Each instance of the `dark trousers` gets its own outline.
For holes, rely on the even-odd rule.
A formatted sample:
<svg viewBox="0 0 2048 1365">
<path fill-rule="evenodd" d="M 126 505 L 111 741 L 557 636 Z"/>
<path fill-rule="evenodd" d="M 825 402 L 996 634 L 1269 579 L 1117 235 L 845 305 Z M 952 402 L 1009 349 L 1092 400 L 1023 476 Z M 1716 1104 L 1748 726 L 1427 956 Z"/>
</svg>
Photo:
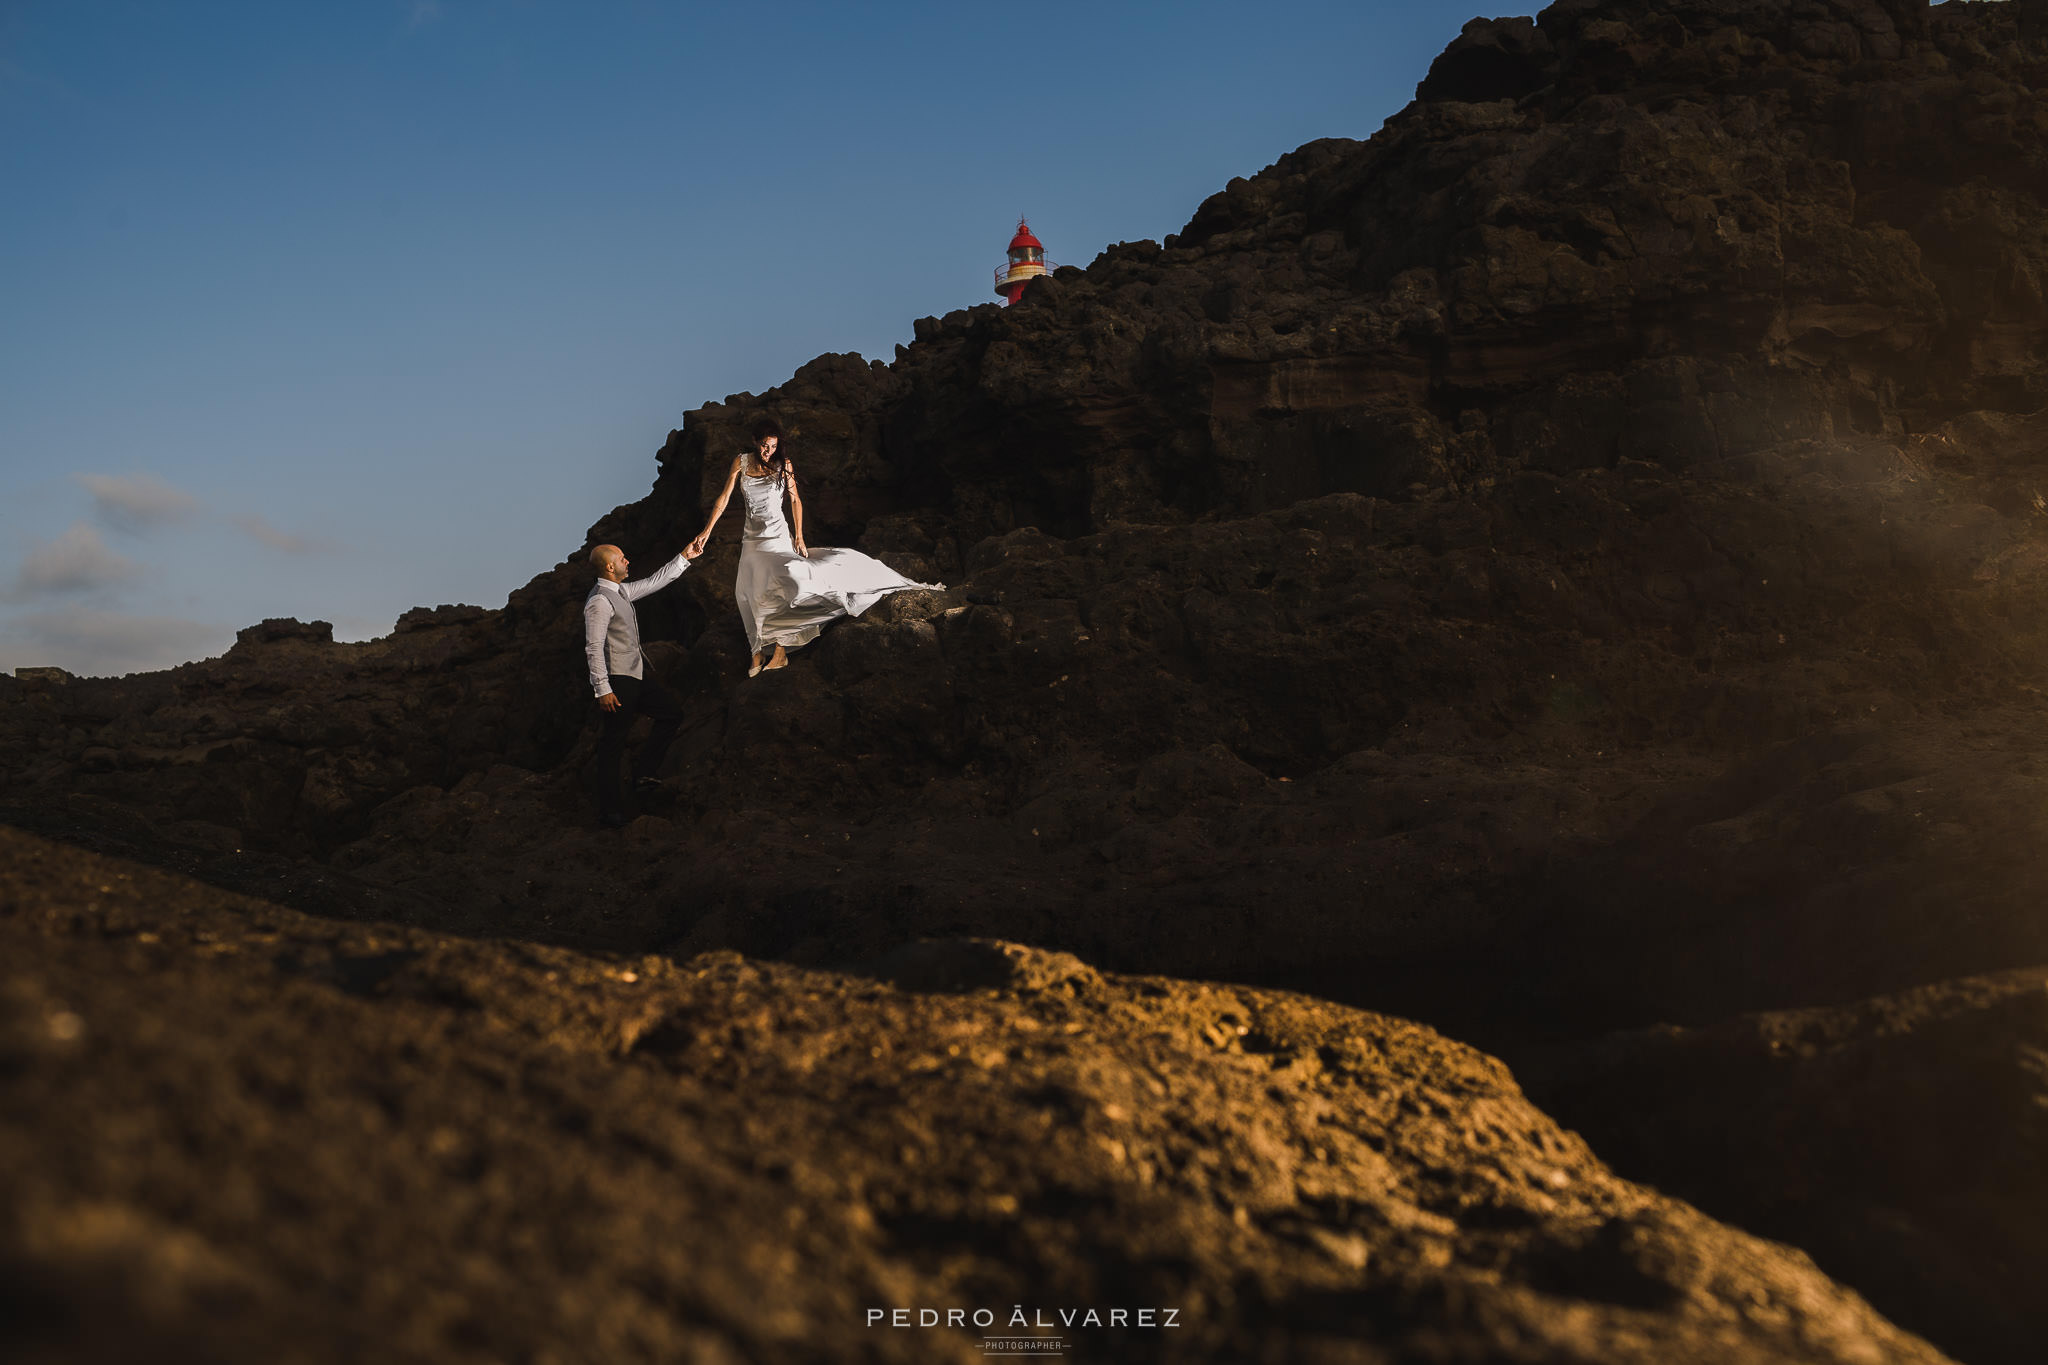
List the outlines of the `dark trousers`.
<svg viewBox="0 0 2048 1365">
<path fill-rule="evenodd" d="M 656 681 L 614 675 L 610 681 L 621 706 L 616 711 L 602 712 L 602 727 L 597 749 L 597 788 L 600 811 L 604 814 L 622 813 L 621 762 L 629 730 L 637 718 L 644 714 L 653 720 L 653 730 L 634 757 L 634 778 L 654 776 L 678 731 L 683 715 L 678 701 Z"/>
</svg>

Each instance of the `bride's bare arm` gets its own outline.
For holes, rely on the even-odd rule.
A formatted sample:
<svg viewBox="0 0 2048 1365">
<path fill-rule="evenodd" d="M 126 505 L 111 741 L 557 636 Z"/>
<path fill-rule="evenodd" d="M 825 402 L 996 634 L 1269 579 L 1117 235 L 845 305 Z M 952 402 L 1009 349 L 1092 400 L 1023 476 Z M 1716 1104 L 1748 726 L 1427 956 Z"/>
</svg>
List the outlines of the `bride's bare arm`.
<svg viewBox="0 0 2048 1365">
<path fill-rule="evenodd" d="M 690 548 L 697 553 L 701 554 L 714 528 L 726 507 L 737 480 L 742 471 L 745 457 L 741 455 L 735 457 L 727 478 L 703 529 L 691 544 Z"/>
<path fill-rule="evenodd" d="M 808 550 L 805 543 L 803 528 L 803 509 L 793 462 L 785 462 L 788 497 L 790 502 L 793 545 L 798 554 L 808 558 Z"/>
</svg>

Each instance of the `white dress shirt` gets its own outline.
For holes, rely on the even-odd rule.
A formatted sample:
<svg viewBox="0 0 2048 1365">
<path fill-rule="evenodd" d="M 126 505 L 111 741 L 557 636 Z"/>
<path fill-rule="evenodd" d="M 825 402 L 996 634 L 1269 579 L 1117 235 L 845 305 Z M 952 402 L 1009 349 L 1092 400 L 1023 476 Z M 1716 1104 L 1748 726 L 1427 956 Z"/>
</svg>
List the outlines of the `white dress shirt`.
<svg viewBox="0 0 2048 1365">
<path fill-rule="evenodd" d="M 593 695 L 600 699 L 613 692 L 611 676 L 642 677 L 644 665 L 634 601 L 663 588 L 680 576 L 690 562 L 681 553 L 648 577 L 618 584 L 602 577 L 592 587 L 584 605 L 586 656 Z"/>
</svg>

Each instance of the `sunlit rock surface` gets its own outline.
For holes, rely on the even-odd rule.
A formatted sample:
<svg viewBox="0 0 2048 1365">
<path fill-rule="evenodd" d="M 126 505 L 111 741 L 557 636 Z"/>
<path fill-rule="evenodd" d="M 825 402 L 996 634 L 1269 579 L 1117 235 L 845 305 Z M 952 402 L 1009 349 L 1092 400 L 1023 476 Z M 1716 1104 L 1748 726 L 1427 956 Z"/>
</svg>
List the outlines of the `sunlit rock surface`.
<svg viewBox="0 0 2048 1365">
<path fill-rule="evenodd" d="M 1529 1105 L 1499 1062 L 1415 1024 L 1274 992 L 1100 974 L 1071 957 L 987 941 L 928 942 L 853 975 L 754 962 L 729 952 L 637 961 L 320 919 L 0 830 L 0 1184 L 3 1347 L 10 1361 L 249 1360 L 976 1360 L 983 1336 L 1057 1335 L 1080 1358 L 1132 1360 L 1942 1361 L 1789 1249 L 1744 1235 L 1607 1172 L 1584 1144 Z M 1003 1330 L 870 1324 L 871 1309 L 997 1313 Z M 1126 1310 L 1123 1327 L 1010 1328 L 1018 1307 L 1035 1323 L 1072 1310 Z"/>
</svg>

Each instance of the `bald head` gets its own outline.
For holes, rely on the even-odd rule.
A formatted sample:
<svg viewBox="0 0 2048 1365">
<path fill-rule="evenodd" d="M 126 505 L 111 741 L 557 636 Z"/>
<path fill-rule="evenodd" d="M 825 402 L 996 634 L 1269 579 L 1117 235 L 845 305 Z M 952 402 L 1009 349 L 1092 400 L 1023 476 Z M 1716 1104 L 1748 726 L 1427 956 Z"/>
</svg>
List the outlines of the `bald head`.
<svg viewBox="0 0 2048 1365">
<path fill-rule="evenodd" d="M 589 555 L 590 564 L 597 570 L 599 577 L 615 582 L 623 581 L 629 566 L 626 556 L 616 545 L 601 544 L 592 548 Z"/>
</svg>

